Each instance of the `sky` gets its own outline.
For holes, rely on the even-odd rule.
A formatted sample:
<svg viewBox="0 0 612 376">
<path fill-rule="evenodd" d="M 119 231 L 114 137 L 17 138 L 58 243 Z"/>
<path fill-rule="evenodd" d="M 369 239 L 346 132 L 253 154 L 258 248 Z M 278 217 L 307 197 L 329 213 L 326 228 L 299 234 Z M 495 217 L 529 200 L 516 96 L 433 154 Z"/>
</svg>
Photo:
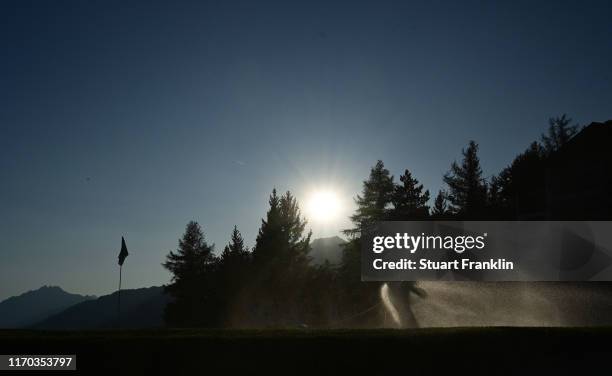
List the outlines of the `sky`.
<svg viewBox="0 0 612 376">
<path fill-rule="evenodd" d="M 69 292 L 102 295 L 117 289 L 119 242 L 124 235 L 130 252 L 123 269 L 123 288 L 135 288 L 168 283 L 170 275 L 160 266 L 190 220 L 199 221 L 209 242 L 220 252 L 236 224 L 252 247 L 272 189 L 291 190 L 303 204 L 314 190 L 332 189 L 341 200 L 339 217 L 333 221 L 310 224 L 315 238 L 336 235 L 349 226 L 347 218 L 354 208 L 353 199 L 376 160 L 381 159 L 396 177 L 407 167 L 435 196 L 451 163 L 461 157 L 461 150 L 472 138 L 479 143 L 482 166 L 487 178 L 499 171 L 546 129 L 548 118 L 566 113 L 580 124 L 612 119 L 612 6 L 610 2 L 522 1 L 495 2 L 381 1 L 196 1 L 2 1 L 0 14 L 0 300 L 44 285 L 59 285 Z"/>
</svg>

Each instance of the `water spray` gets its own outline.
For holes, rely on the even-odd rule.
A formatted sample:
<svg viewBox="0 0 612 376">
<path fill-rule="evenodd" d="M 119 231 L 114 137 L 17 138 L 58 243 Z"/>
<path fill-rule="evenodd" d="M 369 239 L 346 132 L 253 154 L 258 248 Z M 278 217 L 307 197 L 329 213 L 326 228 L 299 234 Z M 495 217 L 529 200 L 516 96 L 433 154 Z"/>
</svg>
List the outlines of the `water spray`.
<svg viewBox="0 0 612 376">
<path fill-rule="evenodd" d="M 380 291 L 380 295 L 385 308 L 391 316 L 397 327 L 401 327 L 402 323 L 400 315 L 398 311 L 394 305 L 391 298 L 389 294 L 389 287 L 387 283 L 384 283 L 381 287 Z"/>
</svg>

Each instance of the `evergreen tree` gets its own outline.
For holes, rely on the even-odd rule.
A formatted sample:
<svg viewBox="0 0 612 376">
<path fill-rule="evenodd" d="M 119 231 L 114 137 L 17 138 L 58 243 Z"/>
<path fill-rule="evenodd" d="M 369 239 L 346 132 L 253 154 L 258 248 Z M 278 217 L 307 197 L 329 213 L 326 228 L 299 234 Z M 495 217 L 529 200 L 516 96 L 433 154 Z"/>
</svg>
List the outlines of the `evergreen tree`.
<svg viewBox="0 0 612 376">
<path fill-rule="evenodd" d="M 235 225 L 231 235 L 230 243 L 225 246 L 224 250 L 221 255 L 221 263 L 225 264 L 242 263 L 246 262 L 250 255 L 250 253 L 244 244 L 244 241 L 240 232 Z"/>
<path fill-rule="evenodd" d="M 530 218 L 543 218 L 546 204 L 545 180 L 546 176 L 546 151 L 539 143 L 533 142 L 527 150 L 517 156 L 510 165 L 502 170 L 497 176 L 492 179 L 491 191 L 489 199 L 494 216 L 498 219 L 516 219 L 520 216 Z"/>
<path fill-rule="evenodd" d="M 258 233 L 254 250 L 253 257 L 256 264 L 265 264 L 273 261 L 275 263 L 306 263 L 310 234 L 304 237 L 304 232 L 306 224 L 306 220 L 302 218 L 297 201 L 288 190 L 282 197 L 278 196 L 275 188 L 270 196 L 269 203 L 270 207 L 266 215 L 266 220 L 262 219 L 262 223 Z"/>
<path fill-rule="evenodd" d="M 304 308 L 302 299 L 309 271 L 308 258 L 311 234 L 304 235 L 306 221 L 302 218 L 297 201 L 290 192 L 286 192 L 282 197 L 278 197 L 274 189 L 269 200 L 270 208 L 260 228 L 253 253 L 254 267 L 257 275 L 256 288 L 252 295 L 253 300 L 250 309 L 254 314 L 254 318 L 259 325 L 293 325 L 303 321 Z"/>
<path fill-rule="evenodd" d="M 431 216 L 435 218 L 444 218 L 448 213 L 448 208 L 446 200 L 446 195 L 444 191 L 440 190 L 434 201 L 434 205 L 431 212 Z"/>
<path fill-rule="evenodd" d="M 508 205 L 502 193 L 504 185 L 504 180 L 506 177 L 505 173 L 506 169 L 505 169 L 498 175 L 492 177 L 489 185 L 487 202 L 488 204 L 489 213 L 493 219 L 502 219 L 506 216 L 504 214 Z"/>
<path fill-rule="evenodd" d="M 463 157 L 461 166 L 455 162 L 451 165 L 451 170 L 444 175 L 444 181 L 448 187 L 448 199 L 450 202 L 450 212 L 464 218 L 474 218 L 482 215 L 486 205 L 487 193 L 487 186 L 482 176 L 482 172 L 479 159 L 477 154 L 478 150 L 478 146 L 474 141 L 470 141 L 468 147 L 462 151 Z"/>
<path fill-rule="evenodd" d="M 236 318 L 234 314 L 236 308 L 240 303 L 241 295 L 245 287 L 250 269 L 251 254 L 245 246 L 242 236 L 235 225 L 231 235 L 229 244 L 225 246 L 220 258 L 217 274 L 217 279 L 220 285 L 218 290 L 221 297 L 221 306 L 224 311 L 221 316 L 223 319 L 223 326 L 233 326 Z"/>
<path fill-rule="evenodd" d="M 187 225 L 183 236 L 179 241 L 179 246 L 176 252 L 170 251 L 162 265 L 172 273 L 171 283 L 166 286 L 166 291 L 175 299 L 166 306 L 165 317 L 167 324 L 175 326 L 211 326 L 215 325 L 216 316 L 214 311 L 209 310 L 207 306 L 211 305 L 215 299 L 213 283 L 215 279 L 213 275 L 217 260 L 213 252 L 215 246 L 207 244 L 202 231 L 198 223 L 191 220 Z"/>
<path fill-rule="evenodd" d="M 343 231 L 350 239 L 343 249 L 341 265 L 338 272 L 339 283 L 341 290 L 341 306 L 344 311 L 343 315 L 351 315 L 375 303 L 378 298 L 378 284 L 362 284 L 360 270 L 361 260 L 360 256 L 361 248 L 361 235 L 367 228 L 376 222 L 388 219 L 393 199 L 395 187 L 393 177 L 385 167 L 382 161 L 378 160 L 375 166 L 371 168 L 368 179 L 363 182 L 362 194 L 356 197 L 357 210 L 350 218 L 354 227 Z"/>
<path fill-rule="evenodd" d="M 273 189 L 272 193 L 269 198 L 269 209 L 266 214 L 266 218 L 261 220 L 261 224 L 256 241 L 256 245 L 253 252 L 253 259 L 256 264 L 260 265 L 268 263 L 275 255 L 275 251 L 278 250 L 281 245 L 282 241 L 280 237 L 281 216 L 280 209 L 280 198 L 278 197 L 276 189 Z"/>
<path fill-rule="evenodd" d="M 357 208 L 355 214 L 350 217 L 355 227 L 344 232 L 352 238 L 344 247 L 341 266 L 338 271 L 338 284 L 340 291 L 341 312 L 343 316 L 351 316 L 377 304 L 380 300 L 379 292 L 382 284 L 374 283 L 365 284 L 361 282 L 360 271 L 361 262 L 360 253 L 363 232 L 373 223 L 390 219 L 409 219 L 427 216 L 428 210 L 426 204 L 429 198 L 429 191 L 423 192 L 423 186 L 406 170 L 400 180 L 403 184 L 396 186 L 393 182 L 393 177 L 384 166 L 383 162 L 379 160 L 371 170 L 368 180 L 364 181 L 362 194 L 356 197 Z M 378 326 L 382 319 L 382 311 L 374 310 L 366 315 L 360 315 L 346 324 L 356 326 Z M 402 291 L 401 295 L 408 299 L 410 292 L 418 290 L 415 282 L 404 282 L 395 284 L 393 288 Z M 409 307 L 409 300 L 404 301 Z"/>
<path fill-rule="evenodd" d="M 548 132 L 547 134 L 542 134 L 541 139 L 542 145 L 546 153 L 549 154 L 557 150 L 570 140 L 578 131 L 578 124 L 571 125 L 572 119 L 563 114 L 561 117 L 550 118 Z"/>
<path fill-rule="evenodd" d="M 375 166 L 371 169 L 369 179 L 363 182 L 362 194 L 356 197 L 357 210 L 350 218 L 354 225 L 352 229 L 345 230 L 344 233 L 352 237 L 359 236 L 363 230 L 377 221 L 381 221 L 387 219 L 388 210 L 392 202 L 395 187 L 393 181 L 393 177 L 388 170 L 384 167 L 384 163 L 379 159 Z"/>
<path fill-rule="evenodd" d="M 395 220 L 416 220 L 426 218 L 429 214 L 429 210 L 428 203 L 430 196 L 428 189 L 423 192 L 423 185 L 419 183 L 417 179 L 412 177 L 411 173 L 406 169 L 403 175 L 400 176 L 400 181 L 402 184 L 395 185 L 392 198 L 393 208 L 391 212 L 390 219 Z"/>
<path fill-rule="evenodd" d="M 289 250 L 288 259 L 292 267 L 305 267 L 308 263 L 308 255 L 310 244 L 311 232 L 304 236 L 305 227 L 307 222 L 301 215 L 300 209 L 296 198 L 288 191 L 281 197 L 280 203 L 281 223 L 281 233 L 284 235 L 283 240 L 287 245 Z"/>
</svg>

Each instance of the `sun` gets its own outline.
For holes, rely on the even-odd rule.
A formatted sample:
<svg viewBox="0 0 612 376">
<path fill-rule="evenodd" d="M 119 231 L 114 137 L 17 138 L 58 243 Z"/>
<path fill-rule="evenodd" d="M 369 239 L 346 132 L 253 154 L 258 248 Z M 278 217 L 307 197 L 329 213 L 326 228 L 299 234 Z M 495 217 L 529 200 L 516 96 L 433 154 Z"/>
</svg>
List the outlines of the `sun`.
<svg viewBox="0 0 612 376">
<path fill-rule="evenodd" d="M 310 220 L 318 222 L 330 222 L 338 217 L 341 209 L 340 200 L 337 194 L 331 190 L 316 190 L 310 194 L 307 200 L 307 213 Z"/>
</svg>

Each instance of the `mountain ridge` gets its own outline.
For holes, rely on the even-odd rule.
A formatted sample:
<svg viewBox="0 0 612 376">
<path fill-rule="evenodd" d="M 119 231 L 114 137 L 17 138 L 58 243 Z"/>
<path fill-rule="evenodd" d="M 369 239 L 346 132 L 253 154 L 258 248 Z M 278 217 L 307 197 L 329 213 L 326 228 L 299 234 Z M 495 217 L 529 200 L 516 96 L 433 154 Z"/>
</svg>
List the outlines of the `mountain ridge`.
<svg viewBox="0 0 612 376">
<path fill-rule="evenodd" d="M 319 238 L 312 240 L 310 245 L 311 249 L 309 255 L 311 258 L 311 262 L 315 265 L 321 265 L 328 261 L 332 265 L 338 265 L 342 259 L 342 255 L 343 245 L 347 243 L 345 240 L 336 235 L 331 237 Z"/>
<path fill-rule="evenodd" d="M 89 300 L 97 298 L 92 295 L 84 295 L 68 293 L 59 286 L 53 286 L 45 285 L 35 290 L 31 290 L 15 296 L 10 297 L 0 302 L 0 328 L 19 328 L 31 325 L 49 316 L 60 312 L 73 305 Z"/>
<path fill-rule="evenodd" d="M 62 311 L 47 317 L 29 327 L 32 329 L 57 330 L 74 330 L 115 328 L 119 326 L 127 328 L 163 327 L 163 311 L 170 297 L 164 294 L 163 286 L 152 286 L 142 288 L 121 290 L 121 320 L 118 322 L 118 292 L 101 296 L 94 300 L 85 301 L 74 305 Z"/>
</svg>

